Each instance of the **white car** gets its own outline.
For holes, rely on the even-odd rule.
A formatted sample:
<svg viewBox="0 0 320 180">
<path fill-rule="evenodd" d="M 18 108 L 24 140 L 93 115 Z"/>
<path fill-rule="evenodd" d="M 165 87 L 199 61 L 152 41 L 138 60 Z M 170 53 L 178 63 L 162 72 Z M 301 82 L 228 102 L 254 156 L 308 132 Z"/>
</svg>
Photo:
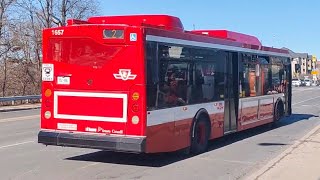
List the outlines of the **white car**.
<svg viewBox="0 0 320 180">
<path fill-rule="evenodd" d="M 314 80 L 311 85 L 313 86 L 317 86 L 317 84 Z"/>
<path fill-rule="evenodd" d="M 292 86 L 300 86 L 301 85 L 301 81 L 298 79 L 292 79 Z"/>
<path fill-rule="evenodd" d="M 309 79 L 306 79 L 304 80 L 305 86 L 311 86 L 311 81 Z"/>
</svg>

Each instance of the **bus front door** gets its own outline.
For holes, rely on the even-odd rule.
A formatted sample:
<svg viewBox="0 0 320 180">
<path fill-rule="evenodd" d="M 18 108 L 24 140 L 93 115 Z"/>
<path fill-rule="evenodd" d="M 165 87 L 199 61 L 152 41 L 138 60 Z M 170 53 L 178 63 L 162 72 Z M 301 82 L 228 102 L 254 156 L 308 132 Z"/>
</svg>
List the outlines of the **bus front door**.
<svg viewBox="0 0 320 180">
<path fill-rule="evenodd" d="M 224 97 L 225 101 L 224 120 L 224 134 L 232 133 L 233 132 L 237 130 L 237 124 L 238 104 L 238 89 L 237 85 L 238 77 L 238 54 L 236 53 L 229 53 L 228 56 L 227 61 L 225 65 L 226 66 L 225 71 L 226 76 L 225 77 L 225 90 Z"/>
</svg>

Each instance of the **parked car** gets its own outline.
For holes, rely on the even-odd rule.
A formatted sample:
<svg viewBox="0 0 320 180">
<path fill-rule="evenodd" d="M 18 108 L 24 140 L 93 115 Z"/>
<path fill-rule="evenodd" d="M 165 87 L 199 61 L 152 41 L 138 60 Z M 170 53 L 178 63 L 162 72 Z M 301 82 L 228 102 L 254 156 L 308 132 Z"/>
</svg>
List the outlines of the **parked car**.
<svg viewBox="0 0 320 180">
<path fill-rule="evenodd" d="M 304 80 L 305 86 L 311 86 L 311 80 L 307 79 Z"/>
<path fill-rule="evenodd" d="M 301 84 L 301 80 L 297 79 L 292 79 L 292 85 L 295 86 L 300 86 Z"/>
</svg>

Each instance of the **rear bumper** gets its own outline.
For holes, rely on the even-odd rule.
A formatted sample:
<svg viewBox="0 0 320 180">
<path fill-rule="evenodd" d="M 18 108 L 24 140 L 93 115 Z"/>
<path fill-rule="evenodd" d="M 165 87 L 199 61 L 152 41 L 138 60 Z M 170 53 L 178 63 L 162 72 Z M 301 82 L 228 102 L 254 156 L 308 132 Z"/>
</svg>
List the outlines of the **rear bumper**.
<svg viewBox="0 0 320 180">
<path fill-rule="evenodd" d="M 88 148 L 99 149 L 103 150 L 120 151 L 133 152 L 140 153 L 145 152 L 145 137 L 135 137 L 117 136 L 99 135 L 87 134 L 77 133 L 59 132 L 43 131 L 43 130 L 38 133 L 38 142 L 46 145 L 65 146 L 73 147 Z"/>
</svg>

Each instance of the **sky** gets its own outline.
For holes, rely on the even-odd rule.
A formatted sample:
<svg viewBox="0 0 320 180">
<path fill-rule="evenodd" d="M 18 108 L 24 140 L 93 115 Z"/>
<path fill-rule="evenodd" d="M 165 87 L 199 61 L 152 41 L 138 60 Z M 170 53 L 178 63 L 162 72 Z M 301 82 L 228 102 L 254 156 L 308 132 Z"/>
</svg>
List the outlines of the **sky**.
<svg viewBox="0 0 320 180">
<path fill-rule="evenodd" d="M 163 14 L 172 15 L 180 18 L 184 26 L 185 30 L 200 29 L 224 29 L 256 36 L 262 43 L 265 46 L 275 47 L 280 48 L 285 47 L 299 53 L 307 53 L 311 55 L 315 55 L 320 59 L 320 0 L 268 0 L 264 1 L 250 0 L 120 0 L 116 1 L 112 0 L 101 0 L 100 10 L 102 15 L 117 15 L 140 14 Z"/>
</svg>

